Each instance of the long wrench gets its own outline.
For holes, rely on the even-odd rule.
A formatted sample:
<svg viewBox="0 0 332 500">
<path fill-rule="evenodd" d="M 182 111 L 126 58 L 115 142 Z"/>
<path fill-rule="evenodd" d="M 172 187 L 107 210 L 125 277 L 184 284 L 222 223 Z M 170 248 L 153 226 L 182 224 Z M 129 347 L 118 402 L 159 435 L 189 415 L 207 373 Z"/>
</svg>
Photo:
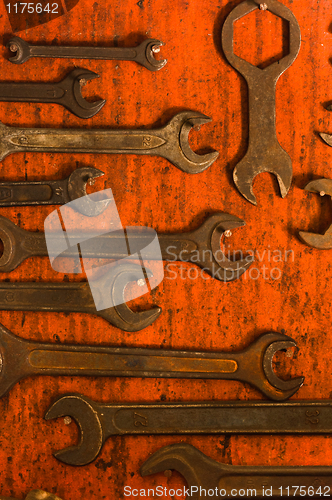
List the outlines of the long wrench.
<svg viewBox="0 0 332 500">
<path fill-rule="evenodd" d="M 187 482 L 192 500 L 202 500 L 207 498 L 207 491 L 211 500 L 218 500 L 222 497 L 241 497 L 245 498 L 254 497 L 259 499 L 300 497 L 311 498 L 324 498 L 324 496 L 331 496 L 332 480 L 332 466 L 237 466 L 222 464 L 211 459 L 190 444 L 174 444 L 163 448 L 154 453 L 140 468 L 141 475 L 145 476 L 164 471 L 176 470 L 183 475 Z"/>
<path fill-rule="evenodd" d="M 228 402 L 133 404 L 108 404 L 96 403 L 89 398 L 78 394 L 69 394 L 58 397 L 45 414 L 46 420 L 69 416 L 74 419 L 79 428 L 80 435 L 79 444 L 58 451 L 53 455 L 59 460 L 70 465 L 86 465 L 97 458 L 105 441 L 110 437 L 116 435 L 190 434 L 218 434 L 222 433 L 243 434 L 332 434 L 332 401 L 294 401 L 281 403 L 232 401 Z"/>
<path fill-rule="evenodd" d="M 79 203 L 73 206 L 76 210 L 86 216 L 93 217 L 102 213 L 112 201 L 111 199 L 103 199 L 98 201 L 94 201 L 87 195 L 86 188 L 88 181 L 91 185 L 96 178 L 105 175 L 101 170 L 91 167 L 82 167 L 73 171 L 71 175 L 64 179 L 52 181 L 34 181 L 12 182 L 0 182 L 0 207 L 15 206 L 46 205 L 62 205 L 74 200 L 84 197 L 84 203 Z M 15 230 L 13 226 L 13 232 L 9 237 L 14 239 Z M 0 234 L 2 229 L 0 220 Z"/>
<path fill-rule="evenodd" d="M 15 56 L 8 58 L 12 63 L 19 64 L 23 63 L 32 57 L 43 57 L 91 59 L 135 61 L 137 63 L 152 71 L 157 71 L 164 67 L 167 63 L 167 59 L 157 60 L 154 58 L 154 54 L 160 51 L 160 47 L 164 44 L 160 41 L 155 39 L 148 39 L 142 42 L 139 46 L 132 48 L 106 47 L 88 47 L 84 46 L 78 47 L 72 46 L 37 46 L 29 44 L 19 37 L 14 37 L 9 40 L 6 46 L 11 52 L 18 52 Z"/>
<path fill-rule="evenodd" d="M 303 384 L 304 378 L 300 377 L 285 381 L 277 377 L 272 367 L 272 360 L 277 351 L 284 350 L 297 345 L 289 336 L 272 332 L 262 335 L 243 351 L 233 353 L 181 351 L 153 349 L 52 344 L 27 341 L 19 338 L 0 325 L 0 353 L 2 362 L 0 376 L 0 398 L 17 382 L 30 375 L 100 376 L 142 377 L 200 379 L 214 379 L 237 380 L 251 384 L 272 400 L 285 400 L 294 394 Z"/>
<path fill-rule="evenodd" d="M 131 154 L 151 155 L 164 157 L 181 170 L 188 173 L 198 173 L 204 171 L 215 161 L 219 154 L 215 151 L 204 155 L 198 155 L 191 150 L 188 138 L 191 127 L 209 122 L 210 118 L 200 113 L 192 111 L 186 111 L 176 114 L 164 127 L 153 130 L 125 130 L 95 129 L 88 130 L 80 129 L 25 128 L 9 127 L 0 122 L 0 161 L 10 154 L 16 152 L 86 153 Z"/>
<path fill-rule="evenodd" d="M 248 201 L 255 205 L 257 204 L 256 198 L 253 192 L 253 180 L 258 173 L 268 172 L 272 173 L 277 177 L 282 198 L 286 196 L 290 188 L 292 179 L 292 163 L 289 156 L 280 145 L 276 133 L 276 107 L 275 100 L 276 84 L 279 78 L 294 61 L 299 53 L 301 42 L 300 27 L 293 13 L 285 6 L 276 0 L 264 0 L 265 8 L 277 16 L 289 22 L 290 34 L 290 45 L 288 55 L 267 67 L 260 69 L 234 54 L 233 47 L 233 38 L 234 22 L 258 8 L 262 0 L 245 0 L 233 9 L 225 21 L 222 31 L 222 45 L 225 56 L 229 62 L 247 81 L 249 94 L 249 143 L 246 155 L 237 165 L 233 173 L 233 179 L 238 190 Z"/>
<path fill-rule="evenodd" d="M 99 112 L 106 102 L 105 100 L 101 100 L 94 102 L 90 102 L 84 99 L 81 93 L 82 86 L 89 80 L 99 77 L 99 75 L 91 71 L 84 69 L 76 68 L 69 73 L 68 76 L 61 81 L 56 83 L 10 83 L 0 82 L 0 101 L 9 102 L 53 103 L 62 105 L 77 116 L 84 119 L 91 118 Z"/>
<path fill-rule="evenodd" d="M 10 283 L 1 281 L 0 288 L 0 310 L 23 311 L 59 312 L 77 312 L 98 315 L 116 327 L 129 332 L 139 331 L 150 325 L 158 318 L 162 311 L 160 307 L 155 306 L 149 310 L 134 313 L 126 303 L 124 297 L 124 291 L 129 282 L 141 279 L 142 273 L 141 266 L 129 263 L 121 264 L 114 267 L 112 272 L 108 271 L 104 276 L 94 281 L 94 287 L 99 290 L 100 294 L 107 298 L 107 303 L 111 304 L 108 308 L 97 311 L 90 287 L 87 282 L 69 283 L 17 282 Z M 152 273 L 146 268 L 147 277 L 151 277 Z"/>
<path fill-rule="evenodd" d="M 237 279 L 249 268 L 255 258 L 249 255 L 238 261 L 230 261 L 221 249 L 222 241 L 225 234 L 230 235 L 230 230 L 245 225 L 244 221 L 235 216 L 224 213 L 220 213 L 208 217 L 202 225 L 194 231 L 177 234 L 159 234 L 158 238 L 161 249 L 162 260 L 191 262 L 199 266 L 216 279 L 227 282 Z M 4 217 L 0 216 L 0 237 L 3 243 L 3 253 L 0 259 L 0 272 L 9 272 L 15 269 L 24 259 L 34 256 L 49 256 L 48 247 L 56 247 L 60 235 L 55 232 L 53 237 L 54 245 L 49 234 L 47 247 L 44 233 L 26 231 L 18 227 L 12 222 Z M 82 234 L 86 239 L 84 243 L 84 258 L 113 259 L 131 258 L 128 253 L 124 253 L 124 234 L 122 230 L 112 232 L 97 236 L 92 232 L 88 240 L 85 231 L 78 236 L 68 234 L 68 242 L 74 241 L 73 246 L 66 251 L 65 256 L 77 256 L 77 241 L 82 240 Z M 145 259 L 157 260 L 160 256 L 149 250 L 150 236 L 142 234 L 137 227 L 126 228 L 127 240 L 132 256 L 146 247 Z"/>
</svg>

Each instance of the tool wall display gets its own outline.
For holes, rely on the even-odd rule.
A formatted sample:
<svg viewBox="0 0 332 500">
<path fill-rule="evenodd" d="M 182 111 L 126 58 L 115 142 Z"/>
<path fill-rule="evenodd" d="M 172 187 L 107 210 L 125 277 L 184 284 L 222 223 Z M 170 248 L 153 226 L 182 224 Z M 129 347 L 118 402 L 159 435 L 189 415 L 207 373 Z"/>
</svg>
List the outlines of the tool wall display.
<svg viewBox="0 0 332 500">
<path fill-rule="evenodd" d="M 87 0 L 63 0 L 57 18 L 43 15 L 59 3 L 24 3 L 7 0 L 1 3 L 0 128 L 0 427 L 1 499 L 52 500 L 151 498 L 171 499 L 317 497 L 332 496 L 331 335 L 332 298 L 330 272 L 331 244 L 331 141 L 332 7 L 330 2 L 278 0 L 224 0 L 219 4 L 207 2 L 91 2 Z M 14 11 L 24 31 L 13 32 Z"/>
</svg>

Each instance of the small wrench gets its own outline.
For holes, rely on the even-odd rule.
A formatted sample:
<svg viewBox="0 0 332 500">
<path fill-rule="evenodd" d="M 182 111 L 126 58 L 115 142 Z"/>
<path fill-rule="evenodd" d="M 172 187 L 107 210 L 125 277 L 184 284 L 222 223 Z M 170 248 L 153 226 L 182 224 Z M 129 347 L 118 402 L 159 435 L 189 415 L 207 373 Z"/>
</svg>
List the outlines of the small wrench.
<svg viewBox="0 0 332 500">
<path fill-rule="evenodd" d="M 9 102 L 51 103 L 62 105 L 77 116 L 84 119 L 91 118 L 99 112 L 106 102 L 106 100 L 101 100 L 94 102 L 89 102 L 82 97 L 81 90 L 82 86 L 89 80 L 99 77 L 99 75 L 91 71 L 84 69 L 76 68 L 69 73 L 67 77 L 57 83 L 0 83 L 0 101 Z"/>
<path fill-rule="evenodd" d="M 213 278 L 228 282 L 239 278 L 250 266 L 254 262 L 254 257 L 250 255 L 240 261 L 232 261 L 228 259 L 221 249 L 224 234 L 229 235 L 230 230 L 245 225 L 244 221 L 235 216 L 224 213 L 220 213 L 208 217 L 202 225 L 194 231 L 177 234 L 158 234 L 158 240 L 160 245 L 162 259 L 168 261 L 178 261 L 191 262 L 210 274 Z M 0 272 L 9 272 L 13 270 L 28 257 L 37 256 L 49 256 L 44 233 L 27 231 L 18 227 L 13 222 L 0 215 L 0 238 L 3 244 L 3 253 L 0 259 Z M 124 252 L 124 234 L 122 230 L 111 232 L 96 236 L 93 232 L 89 239 L 87 234 L 84 245 L 84 258 L 113 259 L 131 258 L 129 254 Z M 126 227 L 126 233 L 131 255 L 135 255 L 145 247 L 145 260 L 159 260 L 159 255 L 154 254 L 154 248 L 149 252 L 149 235 L 142 235 L 138 227 Z M 78 236 L 72 235 L 68 236 L 68 242 L 73 241 L 72 252 L 70 248 L 65 252 L 66 257 L 77 256 L 77 241 L 82 240 L 82 233 Z M 59 234 L 55 232 L 53 246 L 50 240 L 52 236 L 48 235 L 48 246 L 55 248 L 59 239 Z"/>
<path fill-rule="evenodd" d="M 248 383 L 260 390 L 266 396 L 274 400 L 285 400 L 294 394 L 303 384 L 304 378 L 300 377 L 285 381 L 277 377 L 272 367 L 272 360 L 277 351 L 284 350 L 297 345 L 289 336 L 272 332 L 262 335 L 243 351 L 233 353 L 181 351 L 137 348 L 50 344 L 22 340 L 0 325 L 0 354 L 2 362 L 0 376 L 0 397 L 6 394 L 13 385 L 23 378 L 34 375 L 98 376 L 156 378 L 214 379 L 237 380 Z"/>
<path fill-rule="evenodd" d="M 325 495 L 330 496 L 332 484 L 332 468 L 328 466 L 240 466 L 222 464 L 211 459 L 191 445 L 181 443 L 164 447 L 153 454 L 140 468 L 141 475 L 145 476 L 164 471 L 176 470 L 184 477 L 191 492 L 190 499 L 195 500 L 202 500 L 207 498 L 206 492 L 210 491 L 208 497 L 212 500 L 218 500 L 222 497 L 233 496 L 246 498 L 253 497 L 261 499 L 272 498 L 287 498 L 291 497 L 320 498 Z M 233 494 L 238 491 L 239 495 Z"/>
<path fill-rule="evenodd" d="M 44 205 L 62 205 L 79 198 L 85 197 L 84 203 L 80 203 L 74 208 L 84 215 L 92 217 L 96 216 L 102 213 L 112 201 L 111 199 L 103 199 L 98 201 L 94 201 L 87 195 L 86 188 L 88 182 L 104 175 L 101 170 L 91 167 L 82 167 L 73 171 L 71 175 L 65 179 L 53 181 L 44 181 L 4 182 L 0 183 L 0 207 L 17 206 Z M 10 237 L 14 237 L 11 233 Z"/>
<path fill-rule="evenodd" d="M 154 58 L 154 54 L 160 51 L 160 47 L 164 45 L 161 41 L 154 39 L 148 39 L 144 41 L 138 46 L 134 48 L 104 47 L 89 47 L 83 46 L 79 47 L 71 46 L 37 46 L 29 44 L 19 37 L 14 37 L 9 40 L 6 46 L 11 52 L 18 52 L 15 56 L 8 58 L 12 63 L 19 64 L 23 63 L 32 57 L 39 57 L 72 58 L 87 59 L 116 60 L 134 61 L 151 71 L 157 71 L 164 67 L 167 63 L 167 59 L 157 60 Z"/>
<path fill-rule="evenodd" d="M 226 433 L 239 434 L 332 434 L 332 401 L 294 401 L 281 403 L 236 401 L 197 403 L 115 404 L 96 403 L 87 397 L 77 394 L 68 394 L 57 399 L 51 406 L 45 416 L 46 420 L 68 416 L 74 419 L 79 428 L 80 435 L 79 444 L 58 451 L 53 455 L 59 460 L 70 465 L 86 465 L 97 458 L 105 441 L 111 436 L 117 435 L 214 434 Z"/>
<path fill-rule="evenodd" d="M 124 291 L 129 282 L 141 279 L 143 269 L 139 265 L 127 263 L 115 266 L 112 272 L 108 271 L 102 278 L 95 280 L 94 284 L 105 297 L 110 297 L 113 305 L 106 309 L 97 310 L 88 282 L 67 283 L 21 282 L 0 282 L 0 310 L 55 312 L 79 312 L 97 315 L 103 318 L 111 324 L 125 331 L 132 332 L 140 331 L 150 325 L 158 318 L 162 311 L 160 307 L 155 306 L 149 310 L 135 313 L 129 308 L 124 299 Z M 152 273 L 146 269 L 147 276 L 151 277 Z"/>
<path fill-rule="evenodd" d="M 309 246 L 319 249 L 323 249 L 324 250 L 332 248 L 332 226 L 331 224 L 324 234 L 320 234 L 302 231 L 299 232 L 299 236 L 302 242 L 303 242 Z M 304 190 L 318 194 L 321 196 L 327 195 L 332 197 L 332 180 L 322 178 L 310 182 L 305 186 Z"/>
<path fill-rule="evenodd" d="M 222 45 L 225 56 L 229 62 L 247 81 L 249 96 L 249 143 L 248 150 L 245 156 L 237 165 L 233 173 L 234 182 L 240 193 L 252 204 L 257 205 L 256 197 L 253 192 L 253 180 L 258 173 L 268 172 L 272 173 L 277 177 L 282 198 L 286 196 L 290 188 L 292 179 L 292 163 L 289 156 L 280 145 L 276 135 L 276 113 L 275 100 L 276 84 L 279 78 L 294 61 L 299 53 L 301 42 L 300 27 L 293 13 L 285 6 L 276 0 L 264 0 L 267 9 L 275 15 L 289 22 L 290 33 L 290 47 L 289 54 L 266 68 L 260 69 L 234 54 L 233 47 L 233 28 L 234 22 L 258 8 L 263 3 L 259 0 L 245 0 L 233 9 L 225 21 L 222 32 Z"/>
<path fill-rule="evenodd" d="M 208 117 L 195 111 L 187 111 L 176 114 L 164 127 L 153 130 L 131 130 L 93 129 L 88 130 L 80 129 L 25 128 L 9 127 L 0 122 L 0 162 L 9 154 L 16 152 L 84 153 L 133 154 L 151 155 L 164 157 L 184 172 L 191 173 L 198 173 L 204 171 L 215 161 L 219 154 L 215 151 L 204 155 L 198 155 L 191 150 L 188 139 L 189 132 L 193 126 L 200 125 L 212 120 Z"/>
<path fill-rule="evenodd" d="M 33 490 L 26 496 L 25 500 L 62 500 L 57 496 L 41 490 Z M 17 500 L 12 497 L 6 497 L 0 496 L 0 500 Z"/>
</svg>

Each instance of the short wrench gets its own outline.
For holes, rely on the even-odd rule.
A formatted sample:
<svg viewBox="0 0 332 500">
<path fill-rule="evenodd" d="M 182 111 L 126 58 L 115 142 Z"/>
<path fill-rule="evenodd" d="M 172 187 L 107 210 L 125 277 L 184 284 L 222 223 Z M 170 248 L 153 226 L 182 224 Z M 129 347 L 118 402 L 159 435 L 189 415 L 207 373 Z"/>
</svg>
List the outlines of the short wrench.
<svg viewBox="0 0 332 500">
<path fill-rule="evenodd" d="M 99 75 L 91 71 L 84 69 L 76 68 L 69 73 L 68 76 L 58 83 L 10 83 L 0 82 L 0 101 L 9 102 L 51 103 L 62 105 L 77 116 L 84 119 L 91 118 L 99 112 L 106 102 L 105 100 L 101 100 L 94 102 L 90 102 L 84 99 L 81 93 L 81 88 L 87 81 L 99 77 Z"/>
<path fill-rule="evenodd" d="M 53 494 L 40 490 L 33 490 L 26 496 L 25 500 L 61 500 L 59 497 Z M 0 500 L 17 500 L 12 497 L 6 497 L 0 496 Z"/>
<path fill-rule="evenodd" d="M 108 347 L 39 343 L 20 339 L 0 325 L 0 353 L 2 362 L 0 376 L 0 398 L 18 381 L 31 375 L 95 376 L 120 377 L 206 379 L 214 379 L 237 380 L 248 383 L 260 390 L 266 396 L 274 400 L 285 400 L 294 394 L 303 384 L 304 378 L 300 377 L 285 381 L 277 377 L 272 367 L 272 360 L 277 351 L 284 350 L 297 345 L 290 337 L 273 332 L 262 335 L 243 351 L 233 353 L 215 352 L 203 352 L 117 347 Z"/>
<path fill-rule="evenodd" d="M 332 480 L 332 467 L 326 466 L 237 466 L 222 464 L 211 459 L 190 444 L 174 444 L 163 448 L 154 453 L 140 468 L 141 475 L 145 476 L 166 471 L 176 470 L 184 477 L 191 493 L 190 500 L 202 500 L 208 498 L 212 500 L 218 500 L 222 497 L 248 498 L 253 497 L 261 499 L 272 498 L 288 498 L 292 497 L 313 498 L 324 498 L 324 496 L 331 496 Z"/>
<path fill-rule="evenodd" d="M 225 232 L 229 235 L 230 231 L 244 225 L 244 221 L 235 216 L 224 213 L 220 213 L 208 217 L 202 225 L 194 231 L 177 234 L 158 234 L 158 240 L 160 245 L 162 259 L 168 261 L 175 261 L 190 262 L 199 266 L 214 278 L 226 282 L 238 279 L 250 266 L 253 262 L 254 258 L 250 255 L 238 261 L 230 261 L 221 249 Z M 77 256 L 77 241 L 82 240 L 82 234 L 86 236 L 84 243 L 84 250 L 81 245 L 82 254 L 84 258 L 113 259 L 131 258 L 129 254 L 124 252 L 124 248 L 130 248 L 130 253 L 134 256 L 144 248 L 146 248 L 144 256 L 146 260 L 158 260 L 161 255 L 148 250 L 151 240 L 149 235 L 142 234 L 139 228 L 132 226 L 126 228 L 127 244 L 124 245 L 124 230 L 111 232 L 96 236 L 92 232 L 89 240 L 85 230 L 76 237 L 70 234 L 67 238 L 69 244 L 71 240 L 75 242 L 65 253 L 66 257 Z M 48 248 L 56 248 L 57 243 L 60 238 L 58 233 L 54 233 L 54 245 L 51 244 L 51 238 L 49 234 L 47 247 L 44 233 L 27 231 L 18 227 L 12 222 L 4 217 L 0 216 L 0 238 L 3 244 L 3 253 L 0 259 L 0 272 L 9 272 L 15 269 L 24 259 L 34 256 L 49 256 Z"/>
<path fill-rule="evenodd" d="M 192 111 L 184 111 L 174 116 L 164 127 L 153 130 L 144 129 L 138 130 L 85 129 L 19 128 L 6 126 L 0 122 L 0 162 L 9 154 L 16 152 L 84 153 L 127 154 L 151 155 L 164 157 L 180 169 L 188 173 L 198 173 L 204 171 L 215 161 L 219 154 L 218 152 L 213 152 L 203 155 L 198 155 L 191 150 L 188 139 L 189 133 L 193 126 L 210 122 L 210 118 L 200 113 Z"/>
<path fill-rule="evenodd" d="M 247 81 L 249 94 L 249 143 L 248 150 L 245 156 L 237 165 L 233 173 L 234 181 L 240 193 L 250 202 L 256 205 L 257 201 L 253 191 L 253 180 L 258 173 L 268 172 L 272 173 L 277 177 L 282 198 L 286 196 L 290 188 L 292 179 L 292 163 L 289 156 L 280 145 L 276 133 L 276 111 L 275 100 L 276 84 L 279 78 L 284 72 L 295 60 L 299 52 L 301 41 L 300 27 L 295 17 L 289 9 L 276 0 L 264 0 L 264 4 L 269 11 L 288 22 L 290 31 L 290 41 L 289 54 L 276 62 L 263 69 L 258 68 L 233 53 L 233 29 L 234 22 L 258 8 L 263 3 L 259 0 L 245 0 L 234 8 L 225 21 L 222 32 L 222 45 L 225 56 L 229 62 Z"/>
<path fill-rule="evenodd" d="M 157 71 L 164 67 L 167 63 L 167 59 L 157 60 L 154 58 L 154 54 L 160 51 L 160 47 L 164 44 L 160 41 L 155 39 L 148 39 L 142 42 L 139 46 L 132 48 L 106 47 L 91 47 L 83 46 L 79 47 L 71 46 L 38 46 L 29 44 L 19 37 L 12 37 L 6 45 L 11 52 L 18 52 L 15 56 L 8 58 L 12 63 L 19 64 L 23 63 L 32 57 L 42 57 L 90 59 L 115 60 L 135 61 L 137 63 L 152 71 Z"/>
<path fill-rule="evenodd" d="M 274 403 L 259 401 L 235 401 L 198 403 L 108 404 L 96 403 L 87 397 L 76 394 L 69 394 L 60 397 L 52 404 L 45 416 L 46 420 L 68 416 L 74 419 L 79 428 L 80 436 L 78 445 L 69 447 L 56 452 L 54 456 L 59 460 L 70 465 L 86 465 L 97 458 L 105 441 L 110 437 L 116 435 L 188 434 L 218 434 L 222 433 L 243 434 L 332 434 L 332 401 L 297 401 Z"/>
<path fill-rule="evenodd" d="M 103 199 L 98 201 L 94 201 L 87 195 L 86 188 L 88 182 L 93 183 L 96 178 L 104 175 L 104 172 L 92 167 L 82 167 L 75 170 L 65 179 L 53 181 L 34 181 L 12 182 L 0 182 L 0 207 L 15 206 L 44 205 L 62 205 L 74 200 L 84 197 L 84 203 L 75 204 L 75 209 L 84 215 L 93 217 L 102 213 L 112 201 L 111 199 Z M 1 215 L 0 218 L 0 234 L 2 230 L 1 227 Z M 10 236 L 14 236 L 13 232 Z"/>
<path fill-rule="evenodd" d="M 97 310 L 88 282 L 67 283 L 21 282 L 10 283 L 6 282 L 0 282 L 0 310 L 23 311 L 59 312 L 77 312 L 97 315 L 103 318 L 111 324 L 125 331 L 132 332 L 141 330 L 152 324 L 162 312 L 161 308 L 156 306 L 149 310 L 135 313 L 127 305 L 124 298 L 124 291 L 129 282 L 141 279 L 143 269 L 138 265 L 129 263 L 116 265 L 112 272 L 108 271 L 104 276 L 94 281 L 94 287 L 99 289 L 100 294 L 108 298 L 111 305 L 107 309 Z M 150 271 L 146 270 L 148 278 L 153 275 Z"/>
</svg>

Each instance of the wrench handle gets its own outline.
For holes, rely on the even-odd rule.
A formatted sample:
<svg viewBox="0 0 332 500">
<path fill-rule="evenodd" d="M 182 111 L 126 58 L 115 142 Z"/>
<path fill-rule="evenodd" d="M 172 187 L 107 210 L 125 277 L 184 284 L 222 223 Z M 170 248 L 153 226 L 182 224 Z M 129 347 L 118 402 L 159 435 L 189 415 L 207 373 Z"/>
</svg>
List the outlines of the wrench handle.
<svg viewBox="0 0 332 500">
<path fill-rule="evenodd" d="M 66 46 L 37 46 L 29 45 L 30 49 L 30 57 L 53 58 L 69 58 L 84 59 L 107 60 L 134 60 L 137 56 L 137 52 L 135 48 L 103 47 L 82 47 L 72 46 L 74 47 Z"/>
<path fill-rule="evenodd" d="M 63 97 L 65 93 L 59 86 L 47 84 L 33 84 L 23 83 L 25 84 L 14 83 L 8 84 L 0 83 L 0 101 L 29 102 L 53 102 Z"/>
<path fill-rule="evenodd" d="M 58 205 L 68 203 L 70 200 L 67 189 L 68 179 L 64 180 L 53 181 L 17 182 L 4 182 L 0 183 L 0 206 L 18 206 L 41 205 Z"/>
</svg>

